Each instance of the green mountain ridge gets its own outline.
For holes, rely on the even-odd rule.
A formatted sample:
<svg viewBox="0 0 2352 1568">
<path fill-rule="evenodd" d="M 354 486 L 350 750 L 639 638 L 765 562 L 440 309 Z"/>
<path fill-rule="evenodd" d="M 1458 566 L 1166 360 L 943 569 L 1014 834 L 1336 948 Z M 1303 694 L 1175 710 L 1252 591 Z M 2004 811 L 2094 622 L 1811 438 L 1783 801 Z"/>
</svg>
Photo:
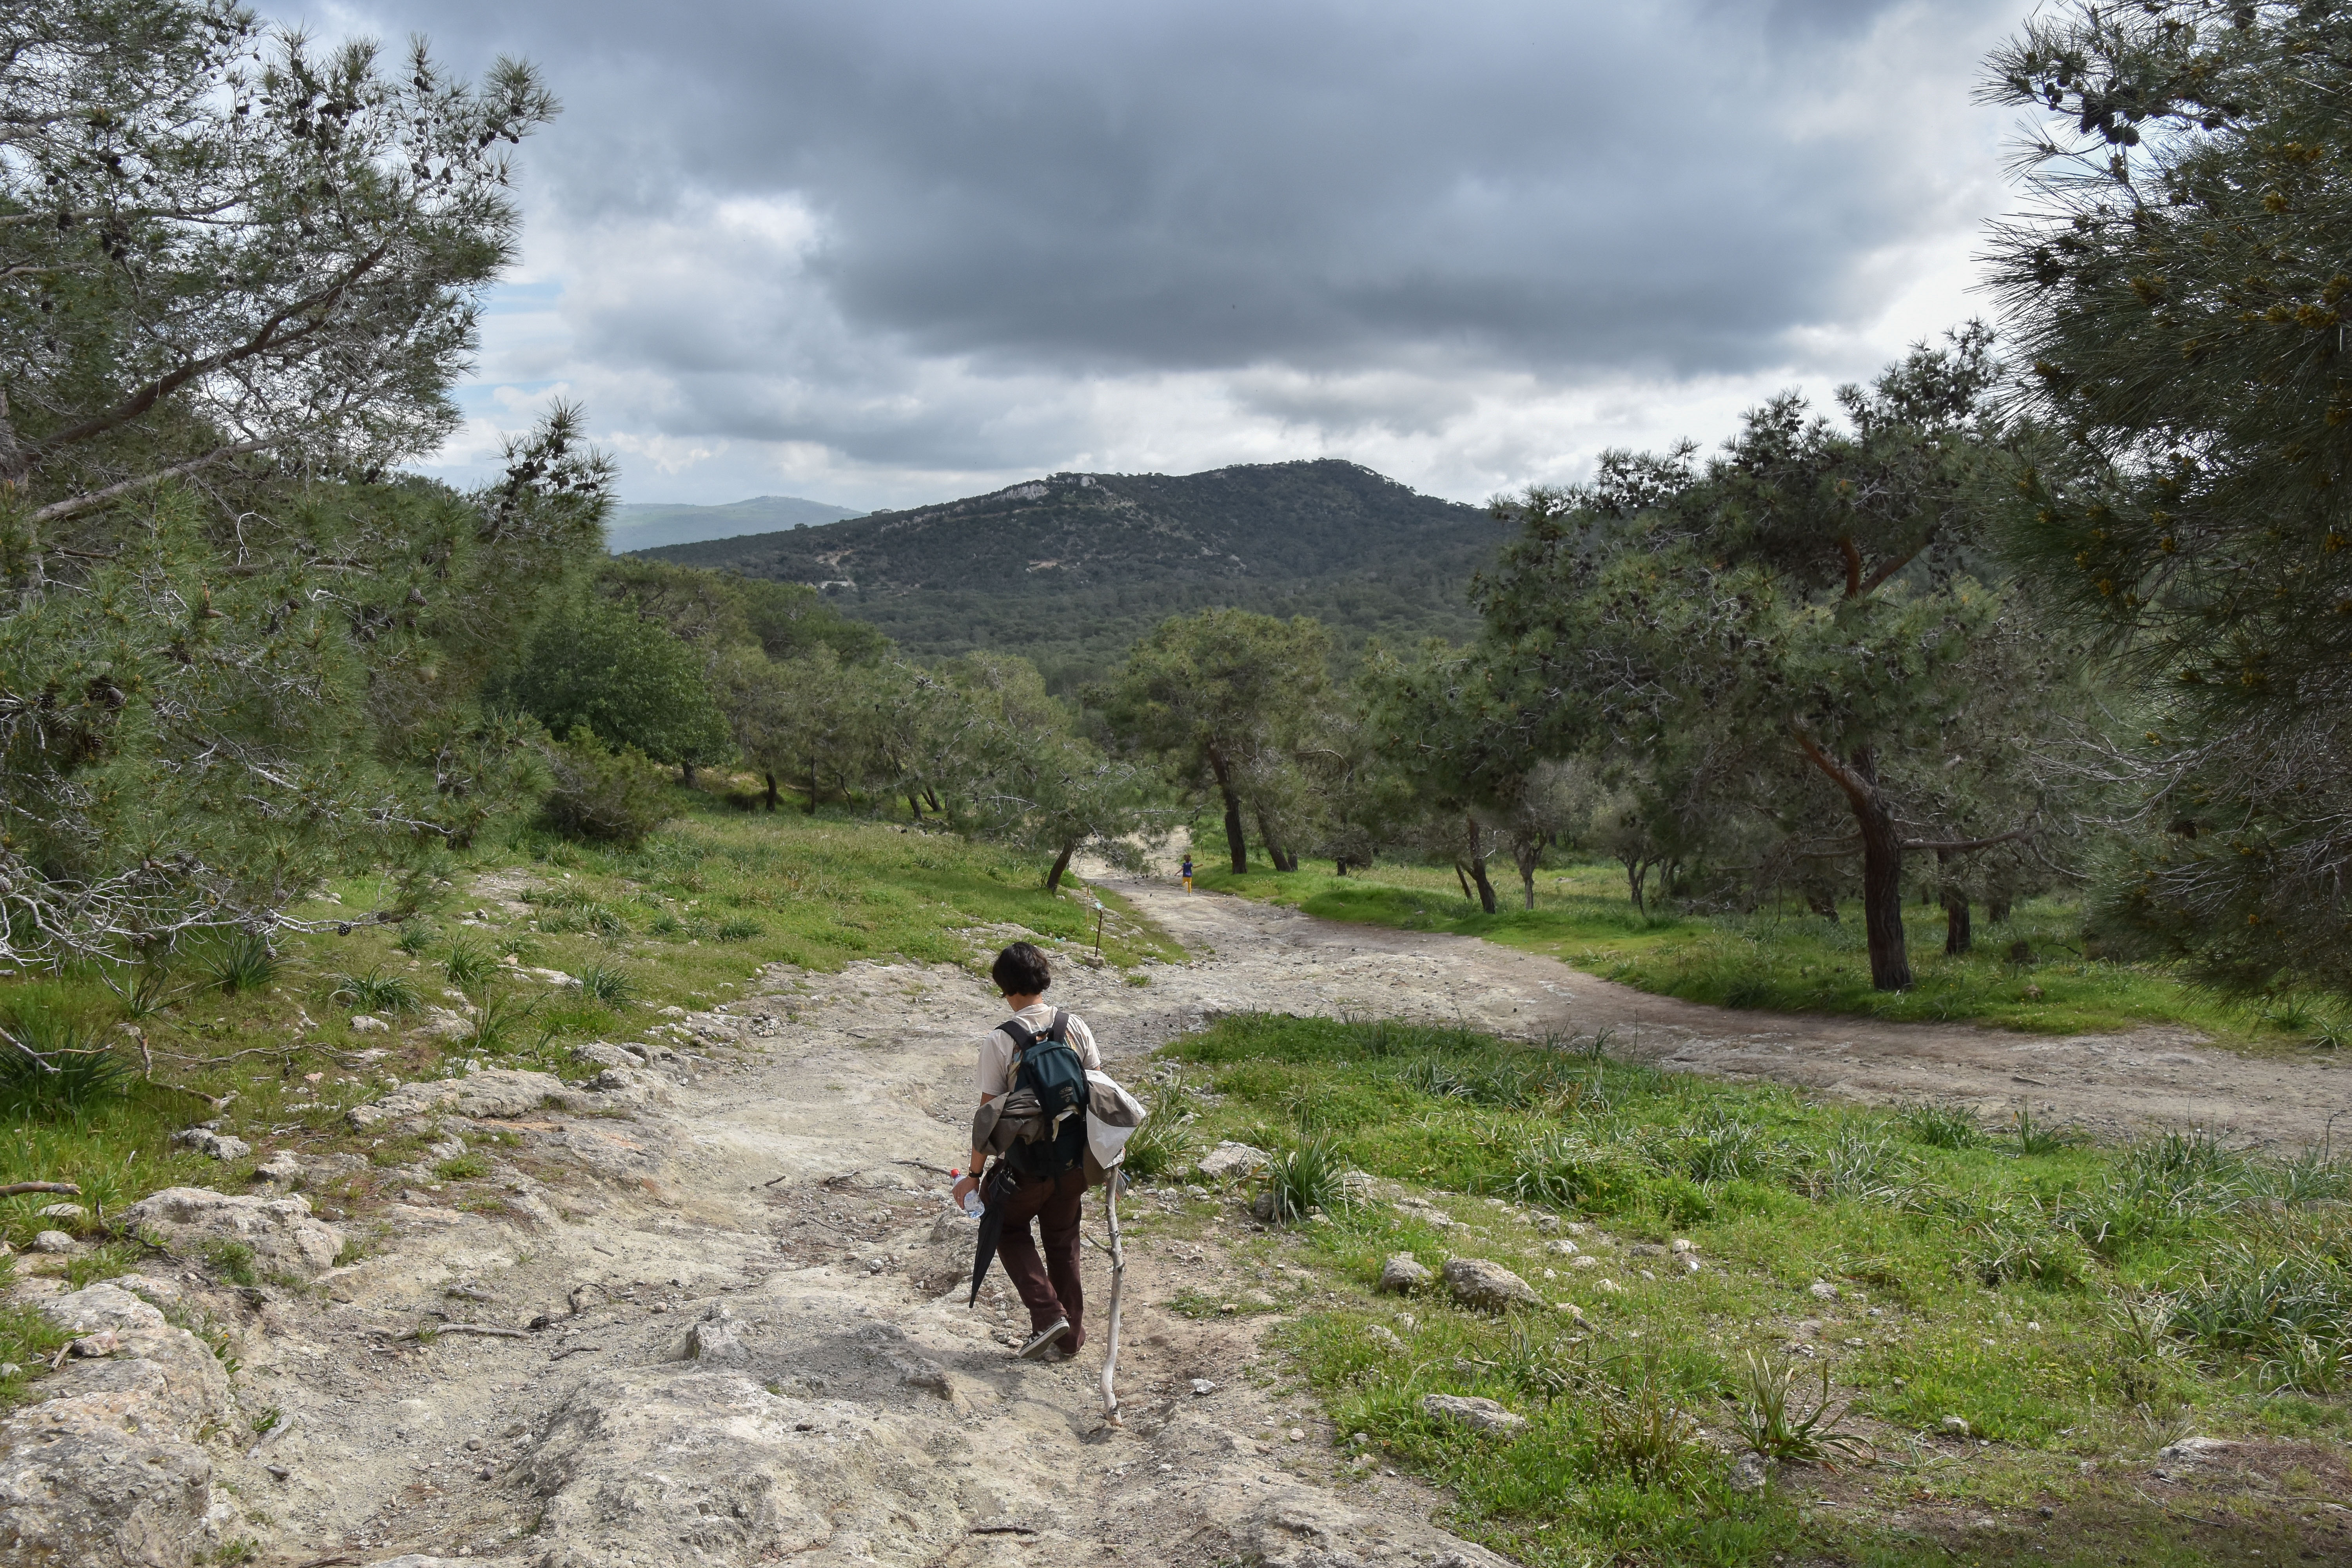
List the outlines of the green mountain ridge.
<svg viewBox="0 0 2352 1568">
<path fill-rule="evenodd" d="M 646 558 L 823 587 L 840 611 L 877 626 L 915 657 L 933 659 L 982 647 L 1022 653 L 1064 681 L 1099 670 L 1158 620 L 1214 605 L 1282 615 L 1310 614 L 1330 625 L 1346 658 L 1374 637 L 1398 647 L 1433 635 L 1466 638 L 1477 626 L 1465 596 L 1472 574 L 1491 561 L 1506 530 L 1483 509 L 1427 496 L 1353 462 L 1320 459 L 1229 467 L 1187 476 L 1060 473 L 957 501 L 768 533 L 639 550 Z"/>
</svg>

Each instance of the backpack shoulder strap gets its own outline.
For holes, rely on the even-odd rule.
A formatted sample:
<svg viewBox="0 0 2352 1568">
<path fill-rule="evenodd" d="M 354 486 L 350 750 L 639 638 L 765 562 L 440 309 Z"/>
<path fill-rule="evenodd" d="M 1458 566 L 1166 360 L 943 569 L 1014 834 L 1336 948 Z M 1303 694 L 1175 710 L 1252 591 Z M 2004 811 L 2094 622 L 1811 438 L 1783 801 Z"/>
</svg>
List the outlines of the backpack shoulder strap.
<svg viewBox="0 0 2352 1568">
<path fill-rule="evenodd" d="M 1045 1038 L 1058 1044 L 1067 1044 L 1068 1016 L 1066 1012 L 1057 1008 L 1054 1013 Z"/>
<path fill-rule="evenodd" d="M 1035 1044 L 1038 1037 L 1016 1016 L 1005 1021 L 997 1027 L 1012 1043 L 1013 1048 L 1007 1063 L 1008 1081 L 1016 1079 L 1022 1060 L 1028 1049 Z"/>
</svg>

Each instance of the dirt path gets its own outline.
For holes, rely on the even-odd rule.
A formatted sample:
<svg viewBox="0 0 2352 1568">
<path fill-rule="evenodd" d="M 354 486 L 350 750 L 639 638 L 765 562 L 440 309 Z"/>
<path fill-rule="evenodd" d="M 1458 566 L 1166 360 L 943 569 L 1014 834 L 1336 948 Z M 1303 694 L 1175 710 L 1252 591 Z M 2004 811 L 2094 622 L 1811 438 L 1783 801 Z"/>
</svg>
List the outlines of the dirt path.
<svg viewBox="0 0 2352 1568">
<path fill-rule="evenodd" d="M 211 1438 L 213 1542 L 256 1539 L 264 1563 L 572 1568 L 767 1563 L 936 1565 L 1268 1563 L 1281 1568 L 1499 1568 L 1501 1560 L 1425 1522 L 1437 1499 L 1407 1479 L 1341 1465 L 1314 1401 L 1281 1382 L 1260 1343 L 1269 1325 L 1319 1290 L 1281 1259 L 1297 1239 L 1264 1232 L 1206 1192 L 1135 1194 L 1119 1377 L 1125 1425 L 1107 1427 L 1099 1396 L 1108 1268 L 1087 1254 L 1092 1342 L 1064 1365 L 1013 1363 L 1026 1320 L 998 1269 L 976 1310 L 963 1305 L 972 1246 L 969 1222 L 945 1215 L 945 1167 L 961 1160 L 969 1123 L 972 1040 L 1003 1009 L 982 982 L 950 967 L 884 963 L 830 976 L 763 975 L 739 1002 L 663 1026 L 652 1069 L 574 1100 L 573 1114 L 445 1112 L 379 1129 L 443 1140 L 413 1167 L 377 1258 L 327 1276 L 324 1299 L 271 1289 L 205 1297 L 239 1334 L 238 1413 L 213 1426 L 236 1432 L 272 1407 L 284 1416 L 266 1443 Z M 1255 980 L 1213 956 L 1127 984 L 1116 972 L 1066 965 L 1054 998 L 1091 1019 L 1118 1069 L 1212 1013 L 1248 1004 Z M 490 1157 L 492 1179 L 536 1224 L 448 1207 L 430 1172 L 453 1140 Z M 1184 1316 L 1170 1304 L 1188 1290 L 1243 1303 L 1234 1315 Z M 516 1337 L 398 1335 L 446 1321 L 524 1331 Z M 205 1290 L 193 1271 L 164 1289 Z"/>
<path fill-rule="evenodd" d="M 2323 1059 L 2248 1057 L 2208 1047 L 2193 1030 L 2150 1027 L 2118 1035 L 2031 1036 L 1983 1028 L 1728 1010 L 1649 994 L 1580 972 L 1559 961 L 1464 937 L 1325 921 L 1291 910 L 1150 880 L 1118 884 L 1119 890 L 1209 963 L 1234 1007 L 1430 1018 L 1528 1038 L 1610 1031 L 1610 1051 L 1678 1070 L 1785 1083 L 1871 1102 L 1938 1100 L 2005 1119 L 2022 1101 L 2038 1119 L 2077 1124 L 2108 1139 L 2162 1125 L 2207 1127 L 2235 1140 L 2294 1151 L 2323 1138 L 2331 1116 L 2352 1110 L 2352 1075 Z"/>
<path fill-rule="evenodd" d="M 1097 1393 L 1106 1277 L 1099 1255 L 1087 1258 L 1095 1342 L 1066 1365 L 1014 1364 L 1006 1347 L 1024 1322 L 999 1272 L 977 1310 L 962 1305 L 971 1232 L 945 1213 L 943 1168 L 962 1157 L 973 1037 L 1000 1008 L 971 974 L 942 966 L 861 964 L 836 977 L 769 972 L 738 1001 L 647 1031 L 645 1069 L 620 1067 L 559 1113 L 525 1101 L 389 1121 L 381 1131 L 441 1139 L 407 1171 L 374 1258 L 329 1274 L 320 1291 L 225 1291 L 194 1271 L 142 1287 L 218 1315 L 236 1343 L 236 1407 L 189 1427 L 211 1475 L 200 1544 L 254 1541 L 262 1563 L 577 1568 L 826 1564 L 1272 1563 L 1277 1568 L 1490 1567 L 1500 1560 L 1428 1524 L 1433 1496 L 1376 1468 L 1345 1467 L 1310 1398 L 1281 1382 L 1263 1335 L 1319 1290 L 1231 1205 L 1172 1191 L 1137 1197 L 1121 1374 L 1127 1425 L 1106 1427 Z M 1535 1037 L 1612 1030 L 1612 1048 L 1678 1068 L 1803 1084 L 1865 1099 L 1935 1097 L 2012 1104 L 2114 1132 L 2139 1121 L 2192 1121 L 2286 1144 L 2316 1137 L 2348 1087 L 2333 1068 L 2239 1058 L 2164 1034 L 2053 1040 L 1979 1031 L 1727 1013 L 1641 995 L 1543 959 L 1465 939 L 1338 925 L 1239 900 L 1139 881 L 1120 889 L 1186 943 L 1193 957 L 1134 976 L 1067 964 L 1054 999 L 1086 1015 L 1131 1078 L 1150 1048 L 1222 1012 L 1255 1009 L 1420 1019 Z M 489 1162 L 464 1208 L 433 1174 L 453 1139 Z M 50 1404 L 95 1398 L 120 1360 L 71 1363 Z M 406 1338 L 417 1327 L 455 1321 L 514 1333 Z M 1246 1303 L 1236 1315 L 1178 1311 L 1199 1298 Z M 240 1436 L 273 1407 L 283 1416 L 261 1442 Z"/>
</svg>

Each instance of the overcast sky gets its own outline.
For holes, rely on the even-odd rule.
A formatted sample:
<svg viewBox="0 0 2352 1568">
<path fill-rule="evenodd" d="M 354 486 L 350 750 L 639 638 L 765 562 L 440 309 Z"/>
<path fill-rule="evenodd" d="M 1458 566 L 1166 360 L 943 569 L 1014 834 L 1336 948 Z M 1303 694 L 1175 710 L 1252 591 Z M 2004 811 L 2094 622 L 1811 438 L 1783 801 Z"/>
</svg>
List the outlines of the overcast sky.
<svg viewBox="0 0 2352 1568">
<path fill-rule="evenodd" d="M 427 35 L 446 64 L 474 73 L 502 51 L 537 61 L 566 111 L 523 151 L 523 263 L 495 297 L 465 431 L 435 468 L 462 479 L 557 394 L 583 403 L 598 441 L 623 459 L 625 500 L 717 502 L 776 492 L 872 508 L 943 500 L 1057 469 L 1187 472 L 1230 463 L 1338 455 L 1461 500 L 1585 474 L 1602 447 L 1723 437 L 1742 408 L 1789 384 L 1823 395 L 1989 304 L 1972 290 L 1984 220 L 2012 204 L 2000 171 L 2007 120 L 1969 101 L 1983 52 L 2020 21 L 2026 0 L 1613 0 L 1073 3 L 1063 0 L 704 0 L 662 7 L 605 0 L 342 0 L 271 13 L 330 34 Z"/>
</svg>

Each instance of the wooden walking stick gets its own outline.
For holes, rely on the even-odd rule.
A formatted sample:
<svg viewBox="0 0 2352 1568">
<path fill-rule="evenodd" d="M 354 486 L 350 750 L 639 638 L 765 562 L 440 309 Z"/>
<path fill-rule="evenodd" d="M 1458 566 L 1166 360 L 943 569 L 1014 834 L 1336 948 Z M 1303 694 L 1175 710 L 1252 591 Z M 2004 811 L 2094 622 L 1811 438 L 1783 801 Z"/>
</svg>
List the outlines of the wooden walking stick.
<svg viewBox="0 0 2352 1568">
<path fill-rule="evenodd" d="M 1109 1242 L 1108 1248 L 1112 1264 L 1112 1283 L 1108 1314 L 1108 1345 L 1100 1381 L 1108 1426 L 1122 1426 L 1114 1384 L 1119 1336 L 1121 1288 L 1123 1284 L 1124 1263 L 1117 1205 L 1124 1182 L 1123 1170 L 1116 1166 L 1107 1174 L 1106 1186 Z"/>
</svg>

